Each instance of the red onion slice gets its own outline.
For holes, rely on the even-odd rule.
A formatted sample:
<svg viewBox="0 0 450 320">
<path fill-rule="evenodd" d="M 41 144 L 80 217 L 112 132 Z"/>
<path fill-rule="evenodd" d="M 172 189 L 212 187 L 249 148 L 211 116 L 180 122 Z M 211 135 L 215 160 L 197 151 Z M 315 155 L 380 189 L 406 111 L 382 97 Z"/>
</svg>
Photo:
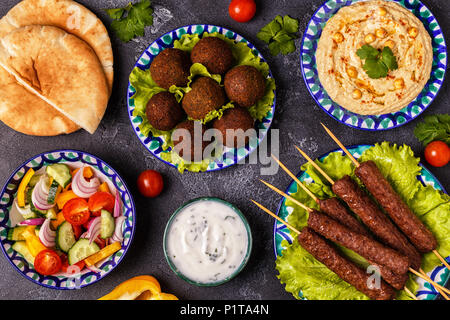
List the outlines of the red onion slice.
<svg viewBox="0 0 450 320">
<path fill-rule="evenodd" d="M 86 236 L 88 238 L 90 243 L 91 243 L 100 235 L 101 223 L 101 217 L 96 217 L 89 222 L 88 229 Z"/>
<path fill-rule="evenodd" d="M 119 190 L 116 190 L 115 197 L 114 212 L 113 216 L 116 218 L 122 215 L 122 203 L 120 195 Z"/>
<path fill-rule="evenodd" d="M 36 185 L 33 190 L 32 195 L 32 202 L 35 207 L 39 210 L 47 210 L 53 207 L 56 204 L 48 204 L 48 189 L 47 192 L 44 185 L 43 187 L 44 180 L 41 178 Z"/>
<path fill-rule="evenodd" d="M 17 225 L 24 226 L 33 226 L 42 225 L 45 221 L 45 219 L 43 218 L 36 218 L 32 219 L 29 219 L 21 222 Z"/>
<path fill-rule="evenodd" d="M 42 225 L 40 230 L 39 231 L 39 238 L 43 245 L 47 247 L 53 247 L 57 244 L 55 242 L 56 236 L 56 232 L 50 229 L 50 219 L 46 219 Z"/>
<path fill-rule="evenodd" d="M 90 197 L 97 192 L 98 186 L 99 188 L 100 183 L 99 179 L 96 177 L 93 178 L 88 181 L 84 178 L 83 174 L 84 168 L 86 166 L 82 166 L 75 174 L 72 180 L 72 189 L 74 193 L 78 196 L 82 198 L 88 198 Z"/>
<path fill-rule="evenodd" d="M 122 242 L 124 238 L 123 237 L 123 224 L 126 219 L 126 217 L 125 216 L 121 216 L 117 218 L 116 217 L 115 226 L 115 230 L 113 235 L 111 239 L 113 243 L 114 242 Z"/>
</svg>

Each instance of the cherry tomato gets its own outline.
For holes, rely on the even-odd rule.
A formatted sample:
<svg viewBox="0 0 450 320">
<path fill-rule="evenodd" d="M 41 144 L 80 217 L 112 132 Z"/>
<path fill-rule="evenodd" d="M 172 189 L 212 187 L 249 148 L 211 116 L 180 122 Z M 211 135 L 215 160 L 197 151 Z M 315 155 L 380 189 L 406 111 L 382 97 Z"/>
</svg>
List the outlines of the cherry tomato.
<svg viewBox="0 0 450 320">
<path fill-rule="evenodd" d="M 82 260 L 71 266 L 69 265 L 67 257 L 64 253 L 63 255 L 60 256 L 62 263 L 61 271 L 65 273 L 72 274 L 76 274 L 83 270 L 85 266 L 85 264 L 84 260 Z"/>
<path fill-rule="evenodd" d="M 101 238 L 100 237 L 99 235 L 94 241 L 99 247 L 101 249 L 103 249 L 106 245 L 106 240 Z"/>
<path fill-rule="evenodd" d="M 112 195 L 108 192 L 104 192 L 100 191 L 101 192 L 97 192 L 89 198 L 88 203 L 89 209 L 95 217 L 96 216 L 100 216 L 101 212 L 102 209 L 106 210 L 112 213 L 114 208 L 115 200 L 114 196 Z"/>
<path fill-rule="evenodd" d="M 35 269 L 39 274 L 44 275 L 52 275 L 60 271 L 62 266 L 62 263 L 61 259 L 55 251 L 47 249 L 40 252 L 36 255 L 34 265 Z"/>
<path fill-rule="evenodd" d="M 446 165 L 450 160 L 450 149 L 448 145 L 444 142 L 442 141 L 433 141 L 426 146 L 425 151 L 425 157 L 428 163 L 435 167 L 441 167 Z"/>
<path fill-rule="evenodd" d="M 143 196 L 152 198 L 158 196 L 162 191 L 164 185 L 162 176 L 159 172 L 152 170 L 146 170 L 141 173 L 138 178 L 137 182 L 139 191 Z"/>
<path fill-rule="evenodd" d="M 254 0 L 232 0 L 229 6 L 229 13 L 230 17 L 236 21 L 241 23 L 250 21 L 253 17 L 255 15 L 256 9 L 256 5 Z"/>
<path fill-rule="evenodd" d="M 82 198 L 75 198 L 70 200 L 64 205 L 63 210 L 63 215 L 66 221 L 67 221 L 73 225 L 78 226 L 82 225 L 88 221 L 90 217 L 90 213 L 89 209 L 88 202 Z"/>
</svg>

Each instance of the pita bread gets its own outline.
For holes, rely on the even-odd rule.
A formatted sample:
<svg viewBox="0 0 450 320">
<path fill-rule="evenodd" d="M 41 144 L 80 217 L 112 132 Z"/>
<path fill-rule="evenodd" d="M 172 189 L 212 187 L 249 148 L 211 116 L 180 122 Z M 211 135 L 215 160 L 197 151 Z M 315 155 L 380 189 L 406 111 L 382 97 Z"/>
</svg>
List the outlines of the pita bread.
<svg viewBox="0 0 450 320">
<path fill-rule="evenodd" d="M 28 135 L 45 136 L 53 136 L 61 134 L 69 134 L 81 128 L 64 116 L 51 106 L 17 82 L 14 76 L 10 75 L 6 70 L 0 67 L 0 120 L 13 129 Z"/>
<path fill-rule="evenodd" d="M 7 13 L 0 21 L 0 38 L 2 38 L 15 29 L 26 26 L 33 25 L 46 25 L 58 27 L 80 38 L 90 45 L 97 55 L 103 67 L 108 82 L 109 92 L 111 92 L 114 74 L 113 67 L 113 54 L 110 39 L 107 30 L 99 18 L 87 8 L 71 0 L 25 0 L 20 2 Z"/>
<path fill-rule="evenodd" d="M 13 75 L 18 83 L 74 122 L 92 134 L 98 126 L 105 112 L 109 96 L 108 85 L 101 65 L 95 53 L 88 44 L 77 37 L 55 27 L 34 25 L 16 29 L 5 36 L 0 41 L 0 66 Z M 35 112 L 36 106 L 30 106 L 29 112 Z M 9 103 L 24 103 L 19 100 Z M 15 117 L 21 117 L 20 113 Z"/>
</svg>

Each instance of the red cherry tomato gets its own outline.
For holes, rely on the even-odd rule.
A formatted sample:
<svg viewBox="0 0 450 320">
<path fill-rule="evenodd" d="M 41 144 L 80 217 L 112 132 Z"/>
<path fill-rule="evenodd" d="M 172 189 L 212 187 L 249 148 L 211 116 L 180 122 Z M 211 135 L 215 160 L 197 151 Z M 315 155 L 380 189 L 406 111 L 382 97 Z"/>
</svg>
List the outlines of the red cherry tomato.
<svg viewBox="0 0 450 320">
<path fill-rule="evenodd" d="M 82 198 L 75 198 L 70 200 L 64 205 L 63 210 L 63 215 L 66 221 L 67 221 L 73 225 L 78 226 L 82 225 L 88 221 L 90 217 L 90 213 L 89 209 L 88 202 Z"/>
<path fill-rule="evenodd" d="M 229 6 L 229 13 L 230 17 L 236 21 L 241 23 L 250 21 L 253 17 L 255 15 L 256 9 L 256 4 L 254 0 L 232 0 Z"/>
<path fill-rule="evenodd" d="M 61 259 L 55 251 L 47 249 L 40 252 L 36 255 L 34 265 L 35 269 L 39 274 L 44 275 L 52 275 L 60 271 L 62 266 L 62 263 Z"/>
<path fill-rule="evenodd" d="M 98 216 L 101 214 L 101 210 L 103 209 L 112 213 L 114 208 L 115 200 L 114 196 L 113 196 L 108 192 L 103 192 L 99 191 L 101 192 L 97 192 L 89 198 L 88 203 L 89 209 L 92 213 L 94 216 Z"/>
<path fill-rule="evenodd" d="M 450 149 L 448 145 L 444 142 L 442 141 L 433 141 L 426 146 L 425 151 L 425 157 L 428 163 L 435 167 L 441 167 L 446 165 L 450 160 Z"/>
<path fill-rule="evenodd" d="M 76 240 L 78 240 L 80 237 L 82 233 L 82 227 L 78 225 L 72 225 L 72 226 Z"/>
<path fill-rule="evenodd" d="M 106 245 L 106 240 L 101 238 L 100 237 L 99 235 L 94 241 L 99 247 L 101 249 L 103 249 Z"/>
<path fill-rule="evenodd" d="M 71 266 L 69 265 L 67 257 L 64 253 L 60 256 L 62 263 L 61 271 L 65 273 L 72 274 L 76 274 L 83 270 L 85 266 L 85 264 L 84 260 L 82 260 Z"/>
<path fill-rule="evenodd" d="M 141 173 L 138 178 L 137 182 L 138 188 L 140 192 L 143 196 L 152 198 L 158 196 L 162 192 L 164 184 L 163 179 L 160 173 L 156 171 L 152 170 L 146 170 Z"/>
</svg>

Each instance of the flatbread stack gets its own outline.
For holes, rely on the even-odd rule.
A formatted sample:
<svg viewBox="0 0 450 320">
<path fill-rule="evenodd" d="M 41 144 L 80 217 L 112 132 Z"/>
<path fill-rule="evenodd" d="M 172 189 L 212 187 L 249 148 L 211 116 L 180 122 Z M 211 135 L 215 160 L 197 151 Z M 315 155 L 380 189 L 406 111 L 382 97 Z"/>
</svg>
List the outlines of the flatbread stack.
<svg viewBox="0 0 450 320">
<path fill-rule="evenodd" d="M 0 120 L 13 129 L 28 135 L 49 136 L 71 133 L 82 128 L 93 134 L 97 128 L 105 112 L 113 83 L 113 55 L 109 36 L 103 24 L 90 10 L 71 0 L 23 0 L 10 10 L 0 21 Z"/>
</svg>

